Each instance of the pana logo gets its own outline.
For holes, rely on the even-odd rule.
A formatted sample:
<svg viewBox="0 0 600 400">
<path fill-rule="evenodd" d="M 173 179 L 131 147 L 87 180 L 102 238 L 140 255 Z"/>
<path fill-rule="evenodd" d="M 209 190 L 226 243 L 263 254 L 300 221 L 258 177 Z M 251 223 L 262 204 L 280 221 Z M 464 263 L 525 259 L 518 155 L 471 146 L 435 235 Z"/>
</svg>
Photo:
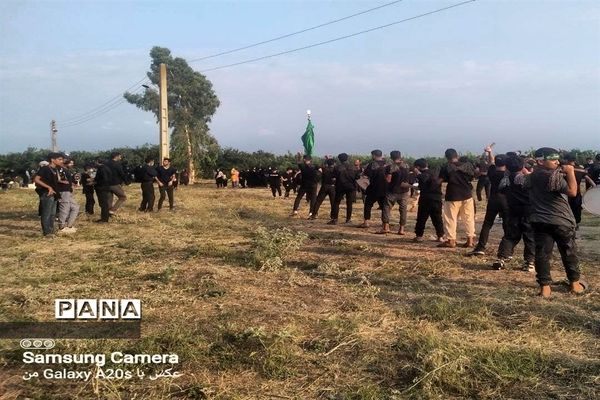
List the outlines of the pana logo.
<svg viewBox="0 0 600 400">
<path fill-rule="evenodd" d="M 128 320 L 135 319 L 141 319 L 141 301 L 137 299 L 55 299 L 55 319 L 91 319 L 89 320 L 124 319 Z"/>
</svg>

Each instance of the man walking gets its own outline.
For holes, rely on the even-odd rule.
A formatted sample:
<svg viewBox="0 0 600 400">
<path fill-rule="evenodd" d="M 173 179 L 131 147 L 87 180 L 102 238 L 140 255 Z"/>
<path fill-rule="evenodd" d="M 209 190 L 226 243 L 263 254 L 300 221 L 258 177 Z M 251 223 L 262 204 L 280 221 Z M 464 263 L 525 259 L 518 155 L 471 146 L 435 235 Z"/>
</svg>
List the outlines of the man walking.
<svg viewBox="0 0 600 400">
<path fill-rule="evenodd" d="M 329 199 L 330 205 L 332 209 L 335 196 L 335 184 L 334 169 L 335 159 L 326 157 L 325 164 L 321 168 L 321 186 L 319 191 L 317 197 L 314 208 L 311 213 L 310 219 L 316 219 L 321 205 L 327 196 Z"/>
<path fill-rule="evenodd" d="M 491 164 L 488 169 L 487 173 L 490 184 L 490 192 L 483 223 L 481 229 L 477 245 L 470 255 L 484 255 L 489 237 L 489 233 L 494 224 L 496 217 L 499 215 L 502 220 L 502 225 L 504 233 L 506 233 L 506 222 L 508 218 L 508 206 L 505 194 L 499 190 L 500 183 L 504 177 L 506 170 L 506 157 L 503 153 L 494 157 L 491 147 L 488 146 L 485 150 L 488 155 Z"/>
<path fill-rule="evenodd" d="M 164 158 L 162 165 L 157 168 L 157 177 L 155 178 L 158 183 L 160 196 L 158 203 L 159 212 L 165 199 L 165 193 L 168 197 L 169 205 L 169 209 L 173 211 L 174 205 L 173 188 L 173 183 L 176 177 L 176 169 L 171 166 L 171 158 Z"/>
<path fill-rule="evenodd" d="M 298 211 L 302 198 L 306 195 L 310 205 L 309 218 L 312 217 L 310 213 L 314 208 L 317 194 L 318 178 L 317 169 L 312 164 L 312 160 L 311 156 L 307 155 L 302 156 L 299 152 L 296 159 L 302 179 L 294 202 L 293 210 L 291 215 L 294 216 L 298 215 Z"/>
<path fill-rule="evenodd" d="M 110 171 L 111 179 L 109 183 L 109 204 L 110 208 L 109 213 L 114 215 L 123 204 L 126 201 L 127 197 L 122 187 L 123 183 L 128 184 L 129 180 L 125 173 L 121 162 L 123 158 L 122 154 L 118 152 L 111 153 L 110 159 L 104 164 Z M 117 200 L 113 205 L 113 196 L 117 196 Z"/>
<path fill-rule="evenodd" d="M 63 167 L 64 157 L 61 153 L 49 153 L 48 158 L 49 164 L 41 167 L 34 178 L 34 182 L 36 186 L 36 192 L 39 196 L 40 201 L 40 205 L 39 209 L 40 213 L 43 237 L 50 238 L 54 237 L 54 224 L 57 206 L 58 188 L 58 173 L 57 169 Z"/>
</svg>

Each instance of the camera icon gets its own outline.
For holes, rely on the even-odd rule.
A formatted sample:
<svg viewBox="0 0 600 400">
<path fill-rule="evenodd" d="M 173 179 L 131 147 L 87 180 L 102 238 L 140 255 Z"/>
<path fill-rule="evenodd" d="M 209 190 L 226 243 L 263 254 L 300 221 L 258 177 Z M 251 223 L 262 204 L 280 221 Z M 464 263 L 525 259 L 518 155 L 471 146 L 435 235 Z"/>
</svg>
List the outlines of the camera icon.
<svg viewBox="0 0 600 400">
<path fill-rule="evenodd" d="M 51 339 L 21 339 L 20 344 L 21 348 L 25 349 L 29 349 L 44 350 L 51 349 L 55 347 L 55 341 Z"/>
</svg>

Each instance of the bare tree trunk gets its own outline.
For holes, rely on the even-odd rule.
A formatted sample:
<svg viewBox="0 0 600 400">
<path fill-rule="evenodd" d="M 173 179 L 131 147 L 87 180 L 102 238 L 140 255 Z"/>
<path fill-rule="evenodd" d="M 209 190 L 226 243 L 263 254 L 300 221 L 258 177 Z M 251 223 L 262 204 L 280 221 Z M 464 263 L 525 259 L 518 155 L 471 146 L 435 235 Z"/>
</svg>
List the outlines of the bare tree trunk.
<svg viewBox="0 0 600 400">
<path fill-rule="evenodd" d="M 195 184 L 195 177 L 196 173 L 194 160 L 193 158 L 193 154 L 191 134 L 186 124 L 184 127 L 184 132 L 186 140 L 187 146 L 187 163 L 189 175 L 190 184 Z"/>
</svg>

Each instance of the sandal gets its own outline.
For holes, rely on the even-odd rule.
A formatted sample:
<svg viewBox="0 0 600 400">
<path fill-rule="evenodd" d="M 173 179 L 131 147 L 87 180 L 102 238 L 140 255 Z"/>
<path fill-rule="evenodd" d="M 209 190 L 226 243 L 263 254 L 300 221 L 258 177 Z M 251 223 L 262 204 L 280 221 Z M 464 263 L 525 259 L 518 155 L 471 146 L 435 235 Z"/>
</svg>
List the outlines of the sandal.
<svg viewBox="0 0 600 400">
<path fill-rule="evenodd" d="M 580 281 L 572 282 L 570 284 L 570 291 L 571 293 L 576 295 L 580 295 L 585 293 L 589 287 L 589 285 L 586 281 L 582 280 L 578 280 Z M 578 283 L 581 286 L 581 290 L 574 290 L 574 286 L 573 288 L 574 283 Z"/>
</svg>

